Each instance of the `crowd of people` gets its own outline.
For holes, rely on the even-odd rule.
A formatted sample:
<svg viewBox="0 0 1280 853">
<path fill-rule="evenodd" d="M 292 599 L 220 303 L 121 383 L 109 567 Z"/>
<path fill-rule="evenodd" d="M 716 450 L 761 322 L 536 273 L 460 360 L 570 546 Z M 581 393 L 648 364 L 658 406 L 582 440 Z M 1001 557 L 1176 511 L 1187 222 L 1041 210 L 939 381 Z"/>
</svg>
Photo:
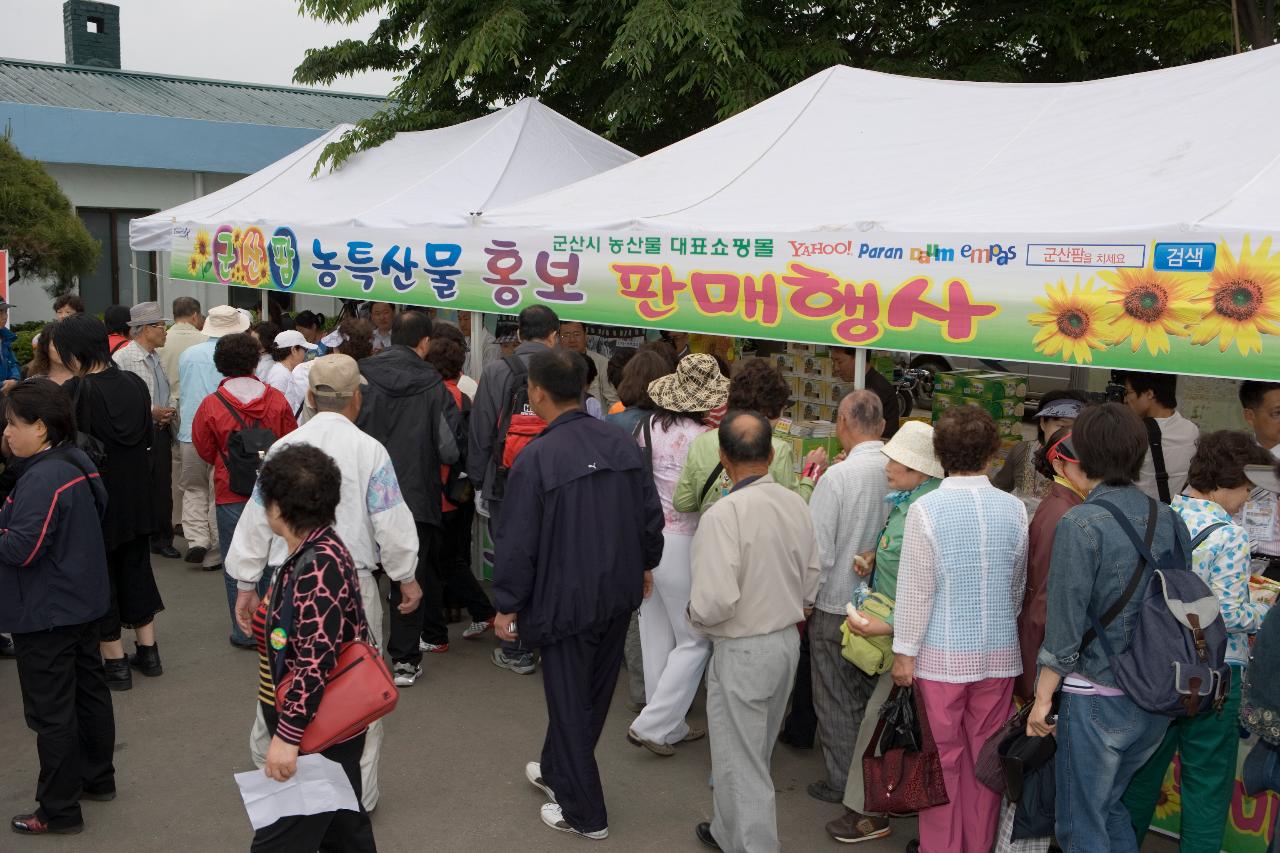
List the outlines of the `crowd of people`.
<svg viewBox="0 0 1280 853">
<path fill-rule="evenodd" d="M 841 809 L 825 827 L 832 840 L 853 844 L 889 836 L 893 827 L 864 771 L 884 712 L 909 688 L 939 763 L 947 802 L 921 809 L 912 851 L 1138 850 L 1174 754 L 1182 759 L 1183 850 L 1218 850 L 1232 794 L 1241 724 L 1260 735 L 1259 754 L 1280 742 L 1269 690 L 1278 674 L 1250 671 L 1253 639 L 1274 621 L 1250 589 L 1250 575 L 1280 573 L 1276 453 L 1280 446 L 1280 383 L 1243 382 L 1239 401 L 1251 431 L 1200 432 L 1177 408 L 1175 377 L 1125 373 L 1123 404 L 1066 388 L 1041 397 L 1034 434 L 997 467 L 997 424 L 978 407 L 950 408 L 934 423 L 899 418 L 894 390 L 874 369 L 836 408 L 837 457 L 819 449 L 800 459 L 774 430 L 792 390 L 769 360 L 693 352 L 679 333 L 604 356 L 588 346 L 588 328 L 537 305 L 519 314 L 517 346 L 504 348 L 488 330 L 381 303 L 331 325 L 311 312 L 255 322 L 245 310 L 176 298 L 169 318 L 153 301 L 91 317 L 74 296 L 61 298 L 22 368 L 0 334 L 6 420 L 0 515 L 0 630 L 7 632 L 41 765 L 34 812 L 12 818 L 18 834 L 80 832 L 80 800 L 115 797 L 113 692 L 164 674 L 155 624 L 164 607 L 150 559 L 177 559 L 224 576 L 229 644 L 257 653 L 259 685 L 249 753 L 271 779 L 289 780 L 340 650 L 357 638 L 379 645 L 400 690 L 414 686 L 428 657 L 450 652 L 449 610 L 466 610 L 462 639 L 496 638 L 491 662 L 514 675 L 541 672 L 549 719 L 539 758 L 526 764 L 526 779 L 547 797 L 539 817 L 550 828 L 592 839 L 608 837 L 608 813 L 594 754 L 622 669 L 628 674 L 629 743 L 665 759 L 693 740 L 710 739 L 712 819 L 692 829 L 708 848 L 753 853 L 780 849 L 770 763 L 776 742 L 819 751 L 822 769 L 807 794 Z M 1223 624 L 1230 677 L 1212 707 L 1170 719 L 1137 705 L 1112 667 L 1133 642 L 1155 569 L 1180 562 L 1208 586 Z M 256 832 L 253 850 L 373 850 L 382 721 L 322 751 L 345 770 L 360 810 L 290 816 Z M 1056 815 L 1042 837 L 1012 839 L 1015 807 L 980 780 L 981 753 L 1017 711 L 1027 736 L 1055 738 Z M 478 514 L 494 540 L 492 598 L 472 572 L 473 528 Z M 707 727 L 687 719 L 705 684 Z M 841 376 L 853 377 L 853 351 L 835 351 Z"/>
</svg>

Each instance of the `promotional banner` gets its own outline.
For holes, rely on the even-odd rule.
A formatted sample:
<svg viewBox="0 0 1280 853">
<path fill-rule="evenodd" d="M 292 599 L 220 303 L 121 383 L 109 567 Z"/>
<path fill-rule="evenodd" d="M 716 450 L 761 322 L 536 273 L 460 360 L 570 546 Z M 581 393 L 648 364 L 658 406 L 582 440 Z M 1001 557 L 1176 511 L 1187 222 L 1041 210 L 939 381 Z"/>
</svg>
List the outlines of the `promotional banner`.
<svg viewBox="0 0 1280 853">
<path fill-rule="evenodd" d="M 1016 237 L 1001 235 L 886 235 L 867 233 L 653 235 L 638 231 L 564 233 L 506 232 L 480 226 L 416 234 L 407 230 L 313 233 L 284 224 L 265 226 L 230 222 L 214 225 L 178 224 L 173 231 L 172 274 L 175 279 L 510 314 L 535 303 L 549 305 L 562 316 L 597 323 L 927 353 L 1245 378 L 1280 376 L 1280 248 L 1268 234 L 1133 236 Z"/>
<path fill-rule="evenodd" d="M 1247 795 L 1238 773 L 1235 783 L 1221 850 L 1233 853 L 1265 853 L 1275 832 L 1277 818 L 1280 814 L 1280 795 L 1269 792 L 1255 798 Z M 1150 828 L 1167 836 L 1178 837 L 1181 826 L 1181 761 L 1175 758 L 1168 771 Z M 1250 750 L 1242 746 L 1238 755 L 1238 768 L 1242 766 Z"/>
</svg>

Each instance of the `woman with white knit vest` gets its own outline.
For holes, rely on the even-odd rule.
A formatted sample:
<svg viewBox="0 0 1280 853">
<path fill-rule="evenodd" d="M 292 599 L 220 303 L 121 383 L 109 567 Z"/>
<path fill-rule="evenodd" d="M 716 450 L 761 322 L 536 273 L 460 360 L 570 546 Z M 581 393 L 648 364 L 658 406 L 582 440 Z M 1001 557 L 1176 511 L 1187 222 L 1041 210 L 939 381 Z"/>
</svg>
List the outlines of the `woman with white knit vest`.
<svg viewBox="0 0 1280 853">
<path fill-rule="evenodd" d="M 999 795 L 979 784 L 973 770 L 980 747 L 1011 714 L 1013 680 L 1022 669 L 1016 621 L 1025 589 L 1028 520 L 1023 502 L 995 488 L 984 473 L 998 446 L 998 432 L 990 416 L 975 406 L 948 409 L 935 426 L 934 448 L 947 475 L 937 490 L 917 500 L 907 513 L 895 608 L 893 680 L 902 686 L 914 684 L 938 748 L 950 803 L 919 812 L 920 849 L 929 853 L 988 853 L 993 842 L 1000 803 Z"/>
</svg>

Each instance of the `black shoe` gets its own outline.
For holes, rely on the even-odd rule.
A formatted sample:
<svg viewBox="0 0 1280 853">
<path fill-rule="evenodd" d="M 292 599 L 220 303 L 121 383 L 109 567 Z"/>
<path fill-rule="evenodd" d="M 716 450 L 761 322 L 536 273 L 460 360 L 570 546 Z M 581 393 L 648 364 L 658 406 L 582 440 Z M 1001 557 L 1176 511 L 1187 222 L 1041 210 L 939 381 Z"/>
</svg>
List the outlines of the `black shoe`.
<svg viewBox="0 0 1280 853">
<path fill-rule="evenodd" d="M 16 657 L 16 652 L 13 640 L 9 635 L 4 634 L 0 634 L 0 657 Z"/>
<path fill-rule="evenodd" d="M 919 853 L 920 849 L 920 841 L 917 839 L 912 839 L 907 845 L 905 849 L 907 853 Z"/>
<path fill-rule="evenodd" d="M 192 563 L 201 563 L 207 554 L 208 549 L 204 547 L 196 546 L 189 549 L 184 558 L 185 562 Z"/>
<path fill-rule="evenodd" d="M 814 742 L 812 736 L 807 743 L 801 741 L 797 738 L 784 733 L 779 736 L 778 741 L 793 748 L 800 749 L 810 750 L 814 748 Z"/>
<path fill-rule="evenodd" d="M 167 559 L 178 559 L 183 555 L 170 544 L 153 544 L 151 547 L 151 553 L 155 555 L 161 556 Z"/>
<path fill-rule="evenodd" d="M 83 790 L 79 799 L 101 802 L 107 802 L 112 801 L 117 798 L 117 793 L 115 789 L 97 792 L 87 790 Z"/>
<path fill-rule="evenodd" d="M 220 572 L 224 570 L 224 563 L 218 563 L 213 565 L 207 566 L 202 566 L 202 570 L 206 572 Z"/>
<path fill-rule="evenodd" d="M 836 789 L 829 785 L 826 780 L 818 780 L 808 785 L 806 790 L 809 796 L 820 801 L 831 803 L 842 803 L 844 792 Z"/>
<path fill-rule="evenodd" d="M 695 835 L 700 842 L 705 846 L 712 849 L 718 850 L 722 849 L 715 840 L 711 832 L 709 822 L 703 822 L 697 824 L 695 828 Z"/>
<path fill-rule="evenodd" d="M 246 642 L 237 642 L 235 639 L 229 638 L 230 645 L 238 649 L 256 651 L 258 647 L 255 640 L 250 640 Z"/>
<path fill-rule="evenodd" d="M 107 685 L 112 691 L 126 691 L 132 689 L 132 675 L 128 658 L 124 657 L 117 659 L 103 659 Z"/>
<path fill-rule="evenodd" d="M 163 670 L 158 652 L 158 643 L 148 646 L 136 644 L 136 654 L 129 656 L 129 662 L 130 666 L 140 671 L 144 676 L 155 677 L 163 674 Z"/>
</svg>

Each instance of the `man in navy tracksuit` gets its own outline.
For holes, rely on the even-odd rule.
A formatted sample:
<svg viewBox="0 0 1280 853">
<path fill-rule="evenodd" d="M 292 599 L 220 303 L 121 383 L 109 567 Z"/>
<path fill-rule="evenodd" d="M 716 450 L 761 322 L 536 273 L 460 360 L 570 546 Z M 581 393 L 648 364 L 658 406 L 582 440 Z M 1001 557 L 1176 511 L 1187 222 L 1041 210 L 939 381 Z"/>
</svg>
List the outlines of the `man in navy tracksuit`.
<svg viewBox="0 0 1280 853">
<path fill-rule="evenodd" d="M 540 809 L 543 822 L 555 829 L 597 839 L 607 837 L 607 815 L 594 752 L 614 691 L 630 616 L 651 587 L 650 570 L 659 564 L 663 547 L 663 514 L 654 483 L 638 446 L 627 433 L 586 414 L 580 404 L 586 369 L 574 353 L 550 349 L 532 355 L 529 361 L 529 398 L 532 409 L 550 425 L 519 455 L 507 479 L 493 584 L 498 636 L 541 650 L 549 723 L 540 761 L 526 766 L 527 779 L 552 799 Z"/>
</svg>

